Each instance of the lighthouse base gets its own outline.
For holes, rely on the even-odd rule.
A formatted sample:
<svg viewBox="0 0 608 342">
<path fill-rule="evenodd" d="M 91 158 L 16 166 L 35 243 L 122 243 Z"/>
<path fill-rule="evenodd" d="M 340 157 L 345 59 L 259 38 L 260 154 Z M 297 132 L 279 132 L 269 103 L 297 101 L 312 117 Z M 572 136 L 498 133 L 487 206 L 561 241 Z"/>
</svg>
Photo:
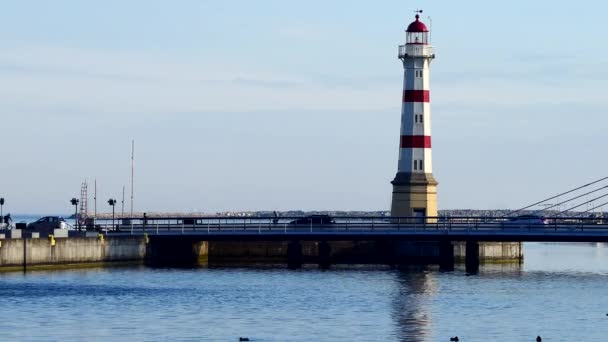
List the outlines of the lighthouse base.
<svg viewBox="0 0 608 342">
<path fill-rule="evenodd" d="M 416 220 L 420 220 L 425 221 L 427 217 L 433 218 L 437 217 L 437 182 L 431 173 L 411 173 L 399 172 L 391 183 L 393 184 L 392 202 L 391 209 L 391 216 L 396 217 L 410 217 Z"/>
</svg>

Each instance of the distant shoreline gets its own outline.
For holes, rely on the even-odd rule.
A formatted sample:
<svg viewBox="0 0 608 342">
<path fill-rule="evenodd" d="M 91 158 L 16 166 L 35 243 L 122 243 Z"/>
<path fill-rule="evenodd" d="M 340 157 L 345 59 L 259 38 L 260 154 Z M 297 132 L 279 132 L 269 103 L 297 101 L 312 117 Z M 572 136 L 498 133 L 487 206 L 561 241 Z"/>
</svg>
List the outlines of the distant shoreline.
<svg viewBox="0 0 608 342">
<path fill-rule="evenodd" d="M 275 217 L 275 211 L 236 211 L 234 212 L 219 212 L 215 213 L 193 212 L 146 212 L 146 218 L 183 218 L 206 217 L 266 217 L 270 218 Z M 549 217 L 558 214 L 558 211 L 551 210 L 542 212 L 523 210 L 510 215 L 514 211 L 510 209 L 482 210 L 477 209 L 450 209 L 446 210 L 439 210 L 439 216 L 444 217 L 449 216 L 472 217 L 498 217 L 529 214 L 536 214 Z M 301 217 L 318 214 L 323 214 L 338 217 L 375 217 L 390 216 L 390 211 L 309 211 L 292 210 L 288 211 L 276 211 L 276 215 L 280 217 Z M 46 216 L 61 216 L 67 219 L 74 219 L 74 214 L 63 215 L 51 214 L 12 214 L 13 219 L 24 218 L 30 218 L 35 219 Z M 112 219 L 112 212 L 98 212 L 95 218 L 100 219 Z M 130 213 L 115 213 L 114 219 L 127 219 L 131 217 Z M 595 217 L 608 217 L 608 212 L 586 213 Z M 134 212 L 132 218 L 143 218 L 144 212 Z M 571 214 L 562 212 L 562 216 L 566 216 L 571 215 L 576 216 L 581 214 L 578 211 Z M 95 215 L 89 212 L 88 217 L 93 219 Z"/>
<path fill-rule="evenodd" d="M 247 211 L 208 213 L 176 212 L 145 212 L 147 218 L 183 218 L 206 217 L 270 217 L 302 217 L 312 215 L 328 215 L 336 217 L 375 217 L 390 216 L 390 211 L 304 211 L 295 210 L 291 211 Z M 510 209 L 482 210 L 475 209 L 451 209 L 447 210 L 439 210 L 439 216 L 444 217 L 454 216 L 467 217 L 499 217 L 530 214 L 535 214 L 549 217 L 553 215 L 557 215 L 560 212 L 552 210 L 542 212 L 526 210 L 514 212 Z M 97 213 L 97 219 L 112 219 L 112 213 Z M 608 217 L 608 213 L 604 212 L 597 212 L 593 213 L 586 213 L 597 217 Z M 130 213 L 125 213 L 124 216 L 119 213 L 115 213 L 115 219 L 131 218 Z M 135 212 L 132 217 L 135 218 L 144 218 L 144 212 Z M 569 215 L 575 216 L 581 214 L 576 211 Z M 90 213 L 88 217 L 92 218 L 96 216 Z M 570 213 L 562 213 L 562 216 L 568 216 Z M 73 214 L 66 218 L 74 219 Z"/>
</svg>

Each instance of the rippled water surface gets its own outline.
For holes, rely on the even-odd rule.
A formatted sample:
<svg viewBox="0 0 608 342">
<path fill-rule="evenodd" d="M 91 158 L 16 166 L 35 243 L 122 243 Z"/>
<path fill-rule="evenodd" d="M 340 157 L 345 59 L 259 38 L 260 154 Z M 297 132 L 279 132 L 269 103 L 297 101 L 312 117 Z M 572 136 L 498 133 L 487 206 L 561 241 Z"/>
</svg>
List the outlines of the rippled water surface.
<svg viewBox="0 0 608 342">
<path fill-rule="evenodd" d="M 544 341 L 608 341 L 608 246 L 591 244 L 525 244 L 525 265 L 498 265 L 482 266 L 479 275 L 467 276 L 461 269 L 443 274 L 434 268 L 397 270 L 381 267 L 343 267 L 321 272 L 313 266 L 297 271 L 289 271 L 280 266 L 235 268 L 215 267 L 192 269 L 155 269 L 142 267 L 0 274 L 0 340 L 68 340 L 157 341 L 170 340 L 193 341 L 237 341 L 239 337 L 247 337 L 254 341 L 444 341 L 457 334 L 461 341 L 532 341 L 540 334 Z"/>
</svg>

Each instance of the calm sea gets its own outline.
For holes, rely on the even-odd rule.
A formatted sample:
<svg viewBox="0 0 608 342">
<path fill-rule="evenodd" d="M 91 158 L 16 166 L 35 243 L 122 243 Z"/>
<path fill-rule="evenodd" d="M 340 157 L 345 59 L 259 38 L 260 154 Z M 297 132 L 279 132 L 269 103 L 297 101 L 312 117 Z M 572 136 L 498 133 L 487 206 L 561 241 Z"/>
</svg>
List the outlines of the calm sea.
<svg viewBox="0 0 608 342">
<path fill-rule="evenodd" d="M 447 341 L 457 335 L 461 341 L 532 341 L 540 334 L 544 341 L 608 341 L 608 246 L 600 244 L 548 244 L 530 243 L 525 245 L 526 260 L 523 266 L 509 265 L 482 266 L 479 275 L 467 276 L 461 268 L 445 274 L 434 268 L 399 270 L 382 267 L 342 267 L 323 272 L 313 266 L 292 272 L 281 266 L 209 267 L 190 269 L 152 268 L 143 267 L 6 273 L 0 274 L 0 340 L 53 341 L 238 341 L 240 336 L 255 341 Z"/>
</svg>

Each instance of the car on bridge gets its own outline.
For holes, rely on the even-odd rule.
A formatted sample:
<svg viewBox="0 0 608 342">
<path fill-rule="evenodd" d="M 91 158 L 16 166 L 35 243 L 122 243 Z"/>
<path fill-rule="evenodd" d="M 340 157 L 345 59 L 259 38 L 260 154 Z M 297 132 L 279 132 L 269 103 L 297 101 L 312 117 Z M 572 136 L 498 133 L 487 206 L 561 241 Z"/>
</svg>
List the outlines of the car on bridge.
<svg viewBox="0 0 608 342">
<path fill-rule="evenodd" d="M 335 222 L 334 218 L 329 215 L 311 215 L 305 217 L 299 218 L 290 222 L 290 225 L 331 225 L 335 224 Z"/>
<path fill-rule="evenodd" d="M 47 216 L 41 218 L 34 222 L 29 223 L 26 227 L 26 230 L 39 232 L 44 233 L 52 233 L 54 229 L 67 229 L 68 227 L 67 223 L 66 223 L 64 218 L 56 216 Z"/>
</svg>

